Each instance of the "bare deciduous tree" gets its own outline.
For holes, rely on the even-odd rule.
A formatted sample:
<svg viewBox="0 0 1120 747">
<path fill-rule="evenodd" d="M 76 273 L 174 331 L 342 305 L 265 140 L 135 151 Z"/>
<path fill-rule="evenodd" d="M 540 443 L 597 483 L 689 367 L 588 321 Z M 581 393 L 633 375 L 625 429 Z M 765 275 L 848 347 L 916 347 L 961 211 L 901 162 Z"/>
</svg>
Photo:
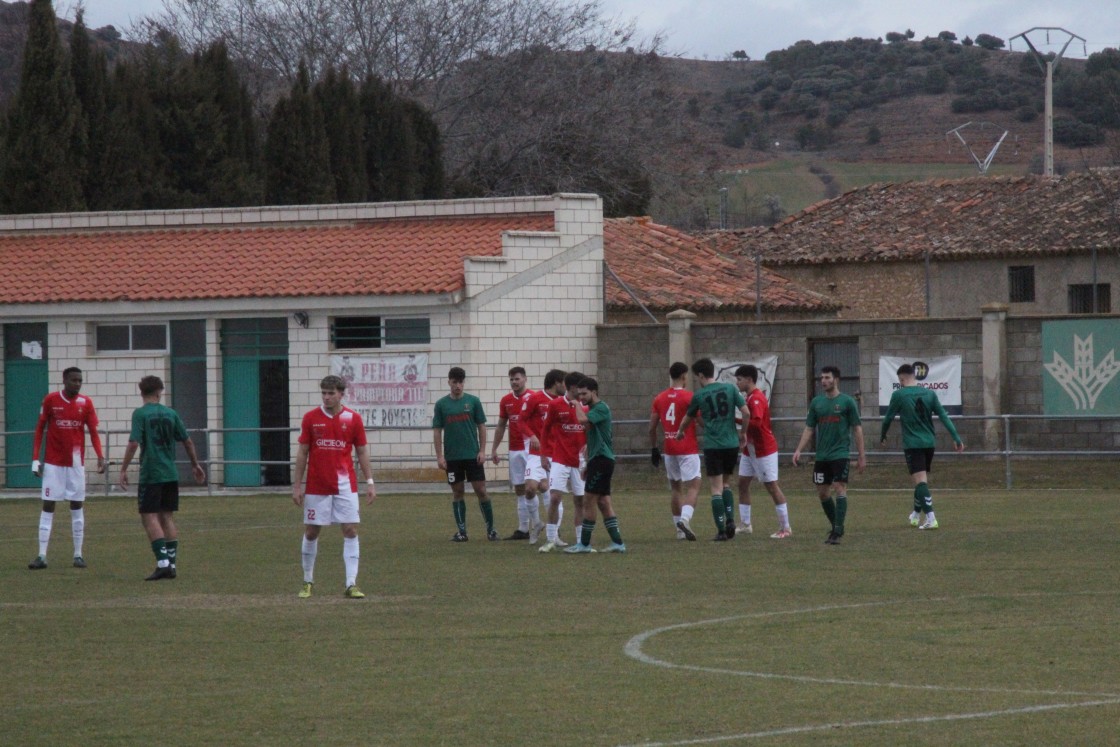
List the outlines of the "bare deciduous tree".
<svg viewBox="0 0 1120 747">
<path fill-rule="evenodd" d="M 329 66 L 345 67 L 358 76 L 377 75 L 399 92 L 419 99 L 431 109 L 443 132 L 449 181 L 465 193 L 502 194 L 564 190 L 595 190 L 607 196 L 608 211 L 644 210 L 652 193 L 680 177 L 671 155 L 680 137 L 676 121 L 681 108 L 671 93 L 658 57 L 664 40 L 658 37 L 637 41 L 633 24 L 604 17 L 596 0 L 164 0 L 163 12 L 143 22 L 147 34 L 175 34 L 189 50 L 223 37 L 232 54 L 256 67 L 262 76 L 255 88 L 263 99 L 267 77 L 279 76 L 287 87 L 304 59 L 313 79 Z"/>
</svg>

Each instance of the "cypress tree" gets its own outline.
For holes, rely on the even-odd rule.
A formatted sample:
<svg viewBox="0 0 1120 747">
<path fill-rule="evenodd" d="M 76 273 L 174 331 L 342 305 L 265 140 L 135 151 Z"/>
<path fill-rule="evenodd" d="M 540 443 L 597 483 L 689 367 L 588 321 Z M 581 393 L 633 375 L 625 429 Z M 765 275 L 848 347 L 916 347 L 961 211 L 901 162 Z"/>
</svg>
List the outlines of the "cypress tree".
<svg viewBox="0 0 1120 747">
<path fill-rule="evenodd" d="M 415 152 L 414 160 L 417 168 L 417 181 L 418 197 L 424 199 L 440 199 L 445 196 L 446 190 L 442 142 L 438 124 L 428 110 L 413 100 L 407 100 L 405 106 L 406 113 L 412 129 Z"/>
<path fill-rule="evenodd" d="M 83 199 L 90 210 L 103 210 L 112 208 L 112 195 L 104 190 L 106 177 L 108 145 L 111 139 L 108 118 L 108 71 L 106 58 L 103 53 L 92 45 L 84 19 L 84 10 L 79 8 L 72 33 L 70 47 L 70 72 L 76 96 L 81 106 L 82 117 L 81 121 L 85 132 L 84 151 L 81 155 L 81 161 L 84 166 L 82 184 Z"/>
<path fill-rule="evenodd" d="M 334 184 L 337 202 L 345 203 L 366 200 L 368 185 L 364 165 L 363 130 L 361 113 L 357 91 L 347 69 L 336 71 L 332 65 L 327 70 L 323 79 L 315 85 L 314 94 L 324 117 L 325 130 L 329 148 L 330 169 Z"/>
<path fill-rule="evenodd" d="M 56 19 L 51 0 L 31 0 L 29 30 L 25 48 L 19 89 L 11 106 L 4 145 L 3 171 L 0 175 L 0 204 L 6 212 L 32 213 L 76 211 L 84 209 L 80 155 L 84 147 L 80 105 L 77 100 L 65 55 L 57 30 Z"/>
<path fill-rule="evenodd" d="M 278 101 L 269 120 L 265 152 L 265 196 L 269 204 L 284 205 L 329 203 L 336 199 L 333 180 L 330 171 L 330 155 L 321 108 L 311 93 L 308 70 L 305 63 L 301 62 L 297 79 L 288 96 Z"/>
<path fill-rule="evenodd" d="M 158 115 L 151 98 L 146 72 L 146 59 L 120 63 L 115 67 L 109 95 L 109 128 L 114 135 L 108 143 L 106 154 L 106 173 L 103 188 L 109 199 L 109 209 L 122 210 L 151 209 L 170 207 L 172 190 L 169 183 L 167 159 L 163 155 L 159 136 Z"/>
</svg>

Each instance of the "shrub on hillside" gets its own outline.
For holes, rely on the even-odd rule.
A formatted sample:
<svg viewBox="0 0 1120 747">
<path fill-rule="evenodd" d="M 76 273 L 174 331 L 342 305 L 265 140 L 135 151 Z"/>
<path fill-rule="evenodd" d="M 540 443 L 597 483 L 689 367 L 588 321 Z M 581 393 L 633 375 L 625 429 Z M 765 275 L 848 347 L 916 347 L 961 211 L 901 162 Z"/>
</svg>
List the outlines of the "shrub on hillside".
<svg viewBox="0 0 1120 747">
<path fill-rule="evenodd" d="M 975 39 L 976 45 L 988 50 L 997 50 L 1003 48 L 1005 44 L 1004 40 L 989 34 L 981 33 Z"/>
<path fill-rule="evenodd" d="M 1054 142 L 1071 147 L 1085 147 L 1100 144 L 1104 139 L 1104 133 L 1100 128 L 1090 124 L 1069 118 L 1055 118 L 1053 124 Z"/>
</svg>

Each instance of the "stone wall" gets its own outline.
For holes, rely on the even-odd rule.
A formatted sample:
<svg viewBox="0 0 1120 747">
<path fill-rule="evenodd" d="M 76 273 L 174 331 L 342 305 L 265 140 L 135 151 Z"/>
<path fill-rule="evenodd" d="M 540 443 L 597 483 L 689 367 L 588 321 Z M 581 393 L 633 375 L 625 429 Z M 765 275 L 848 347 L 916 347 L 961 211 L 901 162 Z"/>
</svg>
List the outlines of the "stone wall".
<svg viewBox="0 0 1120 747">
<path fill-rule="evenodd" d="M 778 355 L 778 369 L 770 405 L 782 452 L 792 451 L 803 427 L 802 421 L 814 384 L 810 358 L 813 341 L 850 340 L 858 342 L 861 411 L 869 447 L 878 440 L 878 358 L 883 355 L 914 358 L 954 355 L 962 356 L 962 397 L 965 416 L 983 416 L 983 387 L 981 319 L 967 318 L 751 323 L 692 323 L 693 356 L 726 358 L 770 354 Z M 600 349 L 612 352 L 600 358 L 600 386 L 618 421 L 641 420 L 642 424 L 624 424 L 616 430 L 616 440 L 623 450 L 646 451 L 645 424 L 651 399 L 667 385 L 668 349 L 668 325 L 605 325 L 599 328 Z M 1006 326 L 1008 366 L 1004 386 L 1009 389 L 1010 413 L 1036 415 L 1042 409 L 1041 317 L 1010 318 Z M 1015 448 L 1062 449 L 1115 449 L 1120 447 L 1120 420 L 1048 420 L 1017 421 L 1011 425 Z M 983 446 L 983 420 L 957 420 L 958 430 L 975 451 Z M 939 427 L 939 448 L 950 448 L 950 442 Z M 644 361 L 649 372 L 634 371 L 634 366 Z M 890 436 L 897 446 L 897 425 Z"/>
</svg>

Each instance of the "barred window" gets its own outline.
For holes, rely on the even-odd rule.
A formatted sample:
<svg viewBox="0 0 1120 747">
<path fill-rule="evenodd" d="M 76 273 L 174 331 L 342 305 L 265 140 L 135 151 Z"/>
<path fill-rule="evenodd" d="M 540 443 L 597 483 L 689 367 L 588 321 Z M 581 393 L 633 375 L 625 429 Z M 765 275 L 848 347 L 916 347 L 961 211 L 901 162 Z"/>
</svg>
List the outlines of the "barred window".
<svg viewBox="0 0 1120 747">
<path fill-rule="evenodd" d="M 1111 313 L 1110 283 L 1096 284 L 1097 296 L 1097 309 L 1093 309 L 1093 284 L 1071 284 L 1068 288 L 1069 313 L 1074 314 L 1105 313 Z"/>
<path fill-rule="evenodd" d="M 1010 266 L 1008 270 L 1009 292 L 1009 302 L 1016 303 L 1026 303 L 1035 301 L 1035 283 L 1033 266 Z"/>
<path fill-rule="evenodd" d="M 431 342 L 430 323 L 429 318 L 412 318 L 365 316 L 363 317 L 335 317 L 331 323 L 331 338 L 334 349 L 377 349 L 385 346 L 406 345 L 426 345 Z"/>
</svg>

